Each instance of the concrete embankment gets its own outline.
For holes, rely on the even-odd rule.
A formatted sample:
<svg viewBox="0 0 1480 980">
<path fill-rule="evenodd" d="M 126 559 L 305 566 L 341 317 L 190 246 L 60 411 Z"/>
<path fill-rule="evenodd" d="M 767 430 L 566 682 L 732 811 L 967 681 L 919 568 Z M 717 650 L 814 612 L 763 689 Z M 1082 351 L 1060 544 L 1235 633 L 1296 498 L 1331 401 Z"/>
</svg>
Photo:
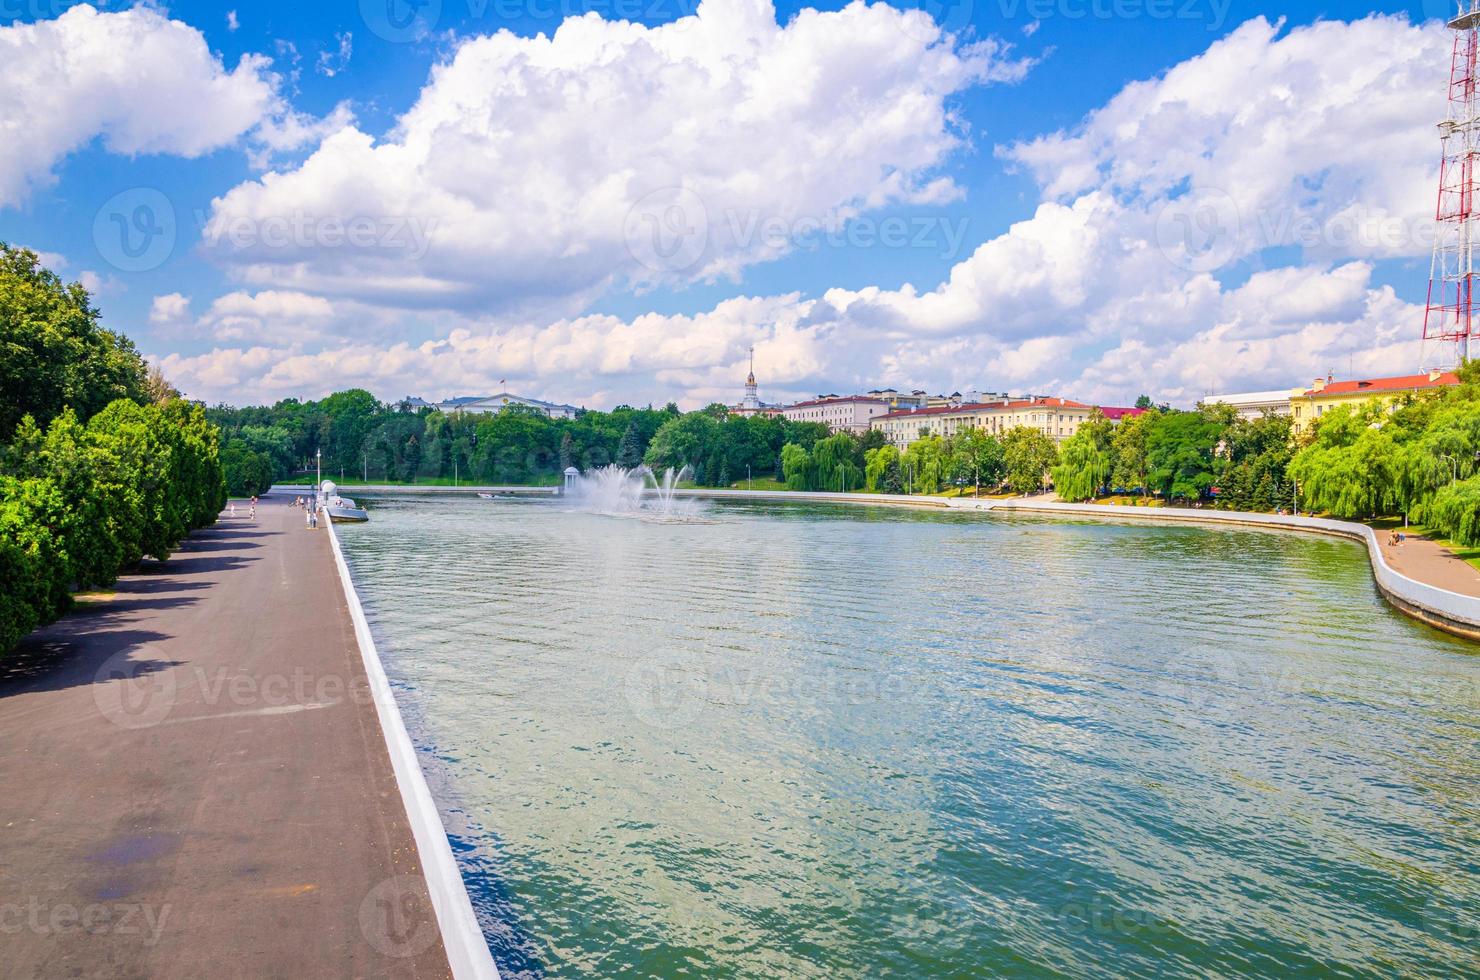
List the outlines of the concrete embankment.
<svg viewBox="0 0 1480 980">
<path fill-rule="evenodd" d="M 1146 508 L 1111 505 L 1009 500 L 992 501 L 965 501 L 988 510 L 1065 517 L 1089 517 L 1120 521 L 1129 520 L 1191 523 L 1251 527 L 1344 537 L 1365 543 L 1377 588 L 1390 603 L 1404 613 L 1447 632 L 1473 640 L 1480 640 L 1480 596 L 1462 593 L 1399 571 L 1389 560 L 1376 530 L 1359 523 L 1314 517 L 1183 508 Z"/>
<path fill-rule="evenodd" d="M 0 665 L 0 968 L 6 977 L 102 976 L 191 978 L 221 975 L 302 977 L 495 975 L 485 946 L 470 960 L 466 934 L 445 937 L 435 887 L 439 855 L 419 841 L 417 806 L 406 798 L 393 754 L 406 748 L 386 739 L 381 689 L 369 675 L 327 530 L 308 531 L 290 497 L 265 498 L 254 523 L 240 505 L 236 516 L 192 536 L 172 559 L 122 579 L 113 594 L 95 600 L 30 638 Z"/>
</svg>

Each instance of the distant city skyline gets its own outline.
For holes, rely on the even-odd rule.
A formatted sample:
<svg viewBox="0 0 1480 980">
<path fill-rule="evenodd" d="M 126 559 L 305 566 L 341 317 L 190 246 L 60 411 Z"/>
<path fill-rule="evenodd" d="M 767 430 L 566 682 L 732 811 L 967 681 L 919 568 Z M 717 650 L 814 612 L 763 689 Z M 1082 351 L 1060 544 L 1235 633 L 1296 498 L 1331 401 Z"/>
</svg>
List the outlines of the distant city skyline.
<svg viewBox="0 0 1480 980">
<path fill-rule="evenodd" d="M 894 7 L 708 0 L 645 5 L 635 27 L 601 16 L 611 5 L 496 8 L 433 3 L 402 23 L 379 4 L 131 7 L 41 7 L 0 24 L 11 87 L 0 121 L 28 139 L 0 160 L 0 239 L 35 249 L 61 274 L 89 286 L 110 327 L 128 334 L 190 396 L 247 405 L 362 386 L 388 402 L 411 390 L 477 393 L 507 386 L 556 403 L 599 406 L 673 399 L 686 409 L 733 400 L 752 348 L 768 402 L 895 383 L 944 393 L 982 384 L 1122 405 L 1142 393 L 1182 406 L 1212 392 L 1276 390 L 1331 371 L 1367 376 L 1407 374 L 1443 357 L 1420 343 L 1451 36 L 1440 21 L 1449 4 L 1380 4 L 1361 19 L 1337 20 L 1316 3 L 1126 5 L 1079 17 L 1063 5 L 967 5 L 928 12 Z"/>
</svg>

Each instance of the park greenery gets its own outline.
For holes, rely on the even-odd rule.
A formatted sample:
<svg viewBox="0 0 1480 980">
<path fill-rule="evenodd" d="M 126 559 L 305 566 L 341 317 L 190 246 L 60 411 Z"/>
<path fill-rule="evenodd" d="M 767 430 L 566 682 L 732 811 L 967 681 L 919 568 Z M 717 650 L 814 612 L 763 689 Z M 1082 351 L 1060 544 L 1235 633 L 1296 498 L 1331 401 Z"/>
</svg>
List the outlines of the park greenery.
<svg viewBox="0 0 1480 980">
<path fill-rule="evenodd" d="M 0 654 L 38 626 L 54 620 L 68 608 L 74 591 L 111 585 L 119 574 L 147 557 L 165 560 L 191 530 L 214 523 L 226 498 L 216 430 L 201 407 L 183 400 L 157 373 L 151 373 L 128 339 L 104 328 L 87 292 L 43 268 L 34 252 L 0 245 L 0 427 Z"/>
<path fill-rule="evenodd" d="M 1341 518 L 1404 517 L 1447 539 L 1465 546 L 1480 544 L 1480 368 L 1473 361 L 1458 370 L 1462 383 L 1385 407 L 1373 402 L 1334 409 L 1321 416 L 1313 439 L 1296 454 L 1289 466 L 1290 477 L 1298 481 L 1305 506 Z"/>
</svg>

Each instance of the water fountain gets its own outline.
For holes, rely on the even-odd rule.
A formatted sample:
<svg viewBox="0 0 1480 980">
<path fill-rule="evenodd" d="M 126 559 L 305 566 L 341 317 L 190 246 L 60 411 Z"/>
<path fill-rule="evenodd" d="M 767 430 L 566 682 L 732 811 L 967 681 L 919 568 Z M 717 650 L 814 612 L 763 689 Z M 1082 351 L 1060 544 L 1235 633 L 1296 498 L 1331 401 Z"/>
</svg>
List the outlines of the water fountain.
<svg viewBox="0 0 1480 980">
<path fill-rule="evenodd" d="M 695 501 L 676 497 L 679 482 L 691 475 L 691 469 L 686 466 L 678 470 L 667 468 L 661 478 L 646 466 L 629 469 L 615 465 L 608 465 L 574 477 L 567 476 L 565 497 L 577 509 L 609 515 L 632 515 L 650 519 L 679 520 L 692 518 L 696 509 Z"/>
</svg>

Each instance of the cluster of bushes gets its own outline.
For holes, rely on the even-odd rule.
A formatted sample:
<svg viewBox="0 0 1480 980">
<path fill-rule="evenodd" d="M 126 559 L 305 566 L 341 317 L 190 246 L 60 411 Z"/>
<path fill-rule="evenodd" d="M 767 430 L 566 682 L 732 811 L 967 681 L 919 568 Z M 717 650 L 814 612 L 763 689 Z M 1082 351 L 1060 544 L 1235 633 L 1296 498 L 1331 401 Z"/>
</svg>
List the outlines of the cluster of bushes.
<svg viewBox="0 0 1480 980">
<path fill-rule="evenodd" d="M 200 407 L 179 399 L 158 377 L 152 377 L 128 340 L 101 328 L 85 291 L 40 267 L 35 253 L 0 244 L 0 340 L 8 354 L 0 363 L 0 417 L 12 439 L 0 449 L 0 653 L 9 650 L 19 638 L 64 613 L 74 590 L 111 585 L 120 572 L 147 556 L 165 559 L 188 532 L 214 522 L 226 498 L 216 430 Z"/>
</svg>

